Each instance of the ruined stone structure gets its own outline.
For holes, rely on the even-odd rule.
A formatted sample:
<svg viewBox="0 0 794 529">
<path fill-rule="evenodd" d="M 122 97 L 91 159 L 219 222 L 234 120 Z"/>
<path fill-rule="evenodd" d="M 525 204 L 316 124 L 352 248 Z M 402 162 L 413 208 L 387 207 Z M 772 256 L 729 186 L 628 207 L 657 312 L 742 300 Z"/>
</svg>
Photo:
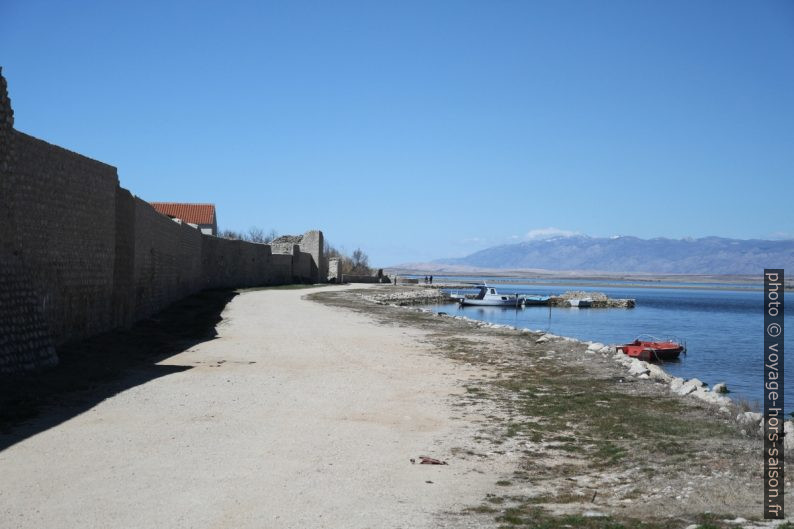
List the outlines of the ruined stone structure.
<svg viewBox="0 0 794 529">
<path fill-rule="evenodd" d="M 288 248 L 224 239 L 206 235 L 190 225 L 173 221 L 119 185 L 116 168 L 29 136 L 13 129 L 13 114 L 5 80 L 0 69 L 0 375 L 50 366 L 58 362 L 54 346 L 122 326 L 152 315 L 181 298 L 206 288 L 231 288 L 319 281 L 327 265 L 323 261 L 323 237 L 320 231 L 310 231 Z"/>
<path fill-rule="evenodd" d="M 329 258 L 328 261 L 328 266 L 327 279 L 329 282 L 340 283 L 342 282 L 341 272 L 341 268 L 342 264 L 340 258 Z"/>
</svg>

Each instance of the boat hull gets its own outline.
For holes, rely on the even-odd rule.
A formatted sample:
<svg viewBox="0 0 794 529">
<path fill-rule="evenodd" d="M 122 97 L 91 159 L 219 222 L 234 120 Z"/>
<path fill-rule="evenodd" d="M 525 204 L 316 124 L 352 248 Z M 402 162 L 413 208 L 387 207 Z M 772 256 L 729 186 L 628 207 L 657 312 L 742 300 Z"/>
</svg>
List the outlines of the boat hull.
<svg viewBox="0 0 794 529">
<path fill-rule="evenodd" d="M 513 307 L 518 307 L 523 306 L 521 302 L 514 299 L 510 300 L 489 300 L 467 299 L 463 299 L 460 303 L 465 306 L 490 306 Z"/>
<path fill-rule="evenodd" d="M 682 352 L 685 352 L 685 346 L 674 342 L 652 342 L 636 341 L 631 343 L 616 347 L 629 357 L 636 358 L 643 361 L 668 361 L 677 359 Z"/>
<path fill-rule="evenodd" d="M 550 302 L 550 297 L 546 296 L 537 296 L 533 297 L 527 297 L 523 298 L 525 305 L 548 305 Z"/>
</svg>

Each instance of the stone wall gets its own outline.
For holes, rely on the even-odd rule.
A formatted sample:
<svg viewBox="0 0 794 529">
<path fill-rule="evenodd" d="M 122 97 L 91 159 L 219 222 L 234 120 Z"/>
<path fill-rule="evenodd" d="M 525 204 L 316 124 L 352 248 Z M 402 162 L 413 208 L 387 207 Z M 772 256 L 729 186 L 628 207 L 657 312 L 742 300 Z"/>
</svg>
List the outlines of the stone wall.
<svg viewBox="0 0 794 529">
<path fill-rule="evenodd" d="M 313 230 L 305 233 L 302 238 L 300 244 L 300 251 L 309 254 L 311 257 L 309 276 L 312 278 L 312 282 L 319 282 L 324 281 L 327 276 L 327 264 L 323 255 L 324 243 L 322 231 L 317 230 Z"/>
<path fill-rule="evenodd" d="M 309 262 L 304 262 L 302 257 L 292 265 L 301 268 L 300 276 L 304 278 L 307 274 L 311 283 L 324 282 L 327 280 L 328 272 L 328 262 L 324 255 L 324 238 L 322 232 L 318 230 L 312 230 L 298 236 L 290 235 L 284 235 L 277 238 L 271 242 L 274 254 L 294 254 L 298 252 L 305 254 L 309 257 Z"/>
<path fill-rule="evenodd" d="M 13 129 L 13 112 L 7 93 L 5 80 L 0 69 L 0 374 L 22 371 L 55 365 L 57 360 L 51 334 L 43 313 L 38 293 L 34 286 L 33 277 L 20 258 L 18 239 L 15 234 L 15 212 L 12 206 L 16 202 L 17 186 L 19 182 L 12 169 L 16 156 L 16 133 Z"/>
<path fill-rule="evenodd" d="M 341 282 L 344 283 L 380 283 L 383 281 L 380 277 L 369 275 L 363 275 L 343 274 Z"/>
<path fill-rule="evenodd" d="M 56 343 L 82 338 L 109 328 L 113 325 L 111 304 L 115 258 L 115 204 L 118 181 L 114 168 L 16 131 L 14 137 L 15 158 L 11 168 L 10 193 L 3 192 L 3 206 L 11 210 L 11 238 L 12 252 L 26 267 L 41 296 L 41 307 Z"/>
<path fill-rule="evenodd" d="M 322 232 L 308 232 L 284 254 L 276 255 L 269 245 L 228 240 L 202 234 L 198 229 L 160 214 L 150 205 L 119 186 L 116 168 L 13 130 L 13 114 L 5 80 L 0 69 L 0 373 L 10 373 L 50 366 L 58 362 L 54 346 L 132 323 L 152 315 L 176 301 L 203 288 L 232 288 L 319 281 L 322 265 Z"/>
<path fill-rule="evenodd" d="M 328 282 L 340 283 L 342 278 L 341 277 L 341 260 L 337 258 L 331 258 L 327 260 L 328 265 L 327 278 Z"/>
<path fill-rule="evenodd" d="M 200 231 L 185 224 L 178 223 L 159 213 L 150 205 L 139 198 L 135 198 L 133 212 L 134 218 L 130 220 L 134 225 L 134 260 L 131 295 L 134 302 L 134 319 L 141 319 L 159 311 L 176 301 L 200 289 L 202 237 Z"/>
</svg>

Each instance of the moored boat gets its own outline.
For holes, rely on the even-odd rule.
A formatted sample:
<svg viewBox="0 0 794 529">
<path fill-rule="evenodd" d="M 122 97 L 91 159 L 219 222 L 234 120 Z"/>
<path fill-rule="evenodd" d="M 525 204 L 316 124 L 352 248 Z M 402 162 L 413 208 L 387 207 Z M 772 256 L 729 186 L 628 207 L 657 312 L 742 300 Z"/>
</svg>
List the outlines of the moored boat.
<svg viewBox="0 0 794 529">
<path fill-rule="evenodd" d="M 548 305 L 550 302 L 550 296 L 532 295 L 521 296 L 525 305 Z"/>
<path fill-rule="evenodd" d="M 497 292 L 495 288 L 484 285 L 478 287 L 479 291 L 475 297 L 466 297 L 460 298 L 460 305 L 481 306 L 523 307 L 524 303 L 524 298 L 514 294 L 502 294 Z"/>
<path fill-rule="evenodd" d="M 647 339 L 638 338 L 632 342 L 618 346 L 615 348 L 630 357 L 645 361 L 665 361 L 677 359 L 682 352 L 686 353 L 686 346 L 684 342 L 673 339 L 658 339 L 650 337 Z"/>
</svg>

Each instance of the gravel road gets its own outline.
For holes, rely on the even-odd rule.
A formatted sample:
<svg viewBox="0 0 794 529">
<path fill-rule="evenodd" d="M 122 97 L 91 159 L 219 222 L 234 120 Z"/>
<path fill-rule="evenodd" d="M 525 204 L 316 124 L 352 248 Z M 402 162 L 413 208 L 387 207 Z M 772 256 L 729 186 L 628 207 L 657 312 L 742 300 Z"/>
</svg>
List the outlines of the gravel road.
<svg viewBox="0 0 794 529">
<path fill-rule="evenodd" d="M 471 461 L 454 460 L 452 448 L 465 445 L 472 426 L 454 417 L 451 395 L 461 392 L 461 382 L 471 374 L 443 357 L 430 355 L 421 330 L 376 324 L 363 314 L 328 307 L 301 298 L 316 289 L 275 290 L 248 291 L 234 298 L 224 312 L 218 338 L 199 344 L 160 363 L 190 368 L 152 380 L 123 391 L 76 416 L 0 452 L 0 526 L 18 528 L 112 527 L 117 528 L 346 528 L 433 527 L 455 525 L 446 513 L 479 503 L 498 477 Z M 426 455 L 451 460 L 448 466 L 412 465 L 408 459 Z"/>
</svg>

